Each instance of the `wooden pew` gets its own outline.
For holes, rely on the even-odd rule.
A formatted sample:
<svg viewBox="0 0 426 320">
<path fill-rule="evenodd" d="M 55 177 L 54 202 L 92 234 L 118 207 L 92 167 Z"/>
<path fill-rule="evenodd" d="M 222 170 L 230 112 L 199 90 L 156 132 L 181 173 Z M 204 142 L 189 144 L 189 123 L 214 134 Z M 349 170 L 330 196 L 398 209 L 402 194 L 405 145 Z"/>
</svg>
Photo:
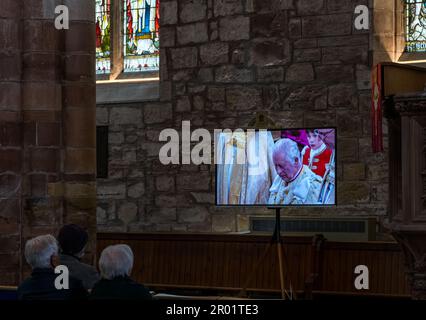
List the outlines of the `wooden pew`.
<svg viewBox="0 0 426 320">
<path fill-rule="evenodd" d="M 97 256 L 105 247 L 112 244 L 125 243 L 131 246 L 135 255 L 135 264 L 132 276 L 138 281 L 145 284 L 157 292 L 183 291 L 194 292 L 212 292 L 219 295 L 224 293 L 228 296 L 236 295 L 243 285 L 249 273 L 264 251 L 270 240 L 270 236 L 221 234 L 140 233 L 136 234 L 126 233 L 98 233 Z M 321 245 L 321 250 L 317 251 L 317 245 L 312 237 L 284 237 L 284 251 L 286 284 L 287 288 L 291 282 L 293 289 L 303 297 L 310 298 L 320 294 L 337 293 L 355 295 L 359 294 L 395 297 L 407 297 L 409 293 L 404 272 L 403 257 L 398 245 L 393 242 L 332 242 L 324 241 Z M 277 258 L 275 251 L 266 257 L 248 287 L 247 292 L 266 295 L 279 293 L 280 288 Z M 370 274 L 370 290 L 361 293 L 354 288 L 355 265 L 368 265 Z"/>
</svg>

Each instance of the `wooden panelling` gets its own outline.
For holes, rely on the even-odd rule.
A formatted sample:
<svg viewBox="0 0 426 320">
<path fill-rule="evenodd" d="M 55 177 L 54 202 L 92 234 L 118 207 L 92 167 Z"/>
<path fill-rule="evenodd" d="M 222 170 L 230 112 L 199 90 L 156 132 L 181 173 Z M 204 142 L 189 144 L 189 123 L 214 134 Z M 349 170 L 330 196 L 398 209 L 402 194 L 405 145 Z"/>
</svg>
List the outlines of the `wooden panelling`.
<svg viewBox="0 0 426 320">
<path fill-rule="evenodd" d="M 270 240 L 268 236 L 239 235 L 189 234 L 121 234 L 99 233 L 98 238 L 98 256 L 105 247 L 112 244 L 125 243 L 131 246 L 135 255 L 133 277 L 138 281 L 154 287 L 205 288 L 220 288 L 237 289 L 243 286 L 253 268 L 263 255 Z M 357 243 L 329 242 L 325 241 L 318 259 L 318 269 L 314 271 L 312 237 L 284 237 L 284 271 L 287 288 L 291 280 L 293 290 L 305 291 L 305 282 L 312 273 L 319 273 L 314 285 L 314 290 L 324 292 L 359 293 L 354 287 L 355 271 L 356 265 L 365 265 L 369 267 L 370 289 L 364 293 L 382 295 L 408 295 L 409 293 L 404 272 L 403 257 L 397 243 L 371 242 Z M 277 249 L 274 245 L 267 255 L 248 286 L 249 290 L 268 291 L 279 291 L 279 279 Z"/>
</svg>

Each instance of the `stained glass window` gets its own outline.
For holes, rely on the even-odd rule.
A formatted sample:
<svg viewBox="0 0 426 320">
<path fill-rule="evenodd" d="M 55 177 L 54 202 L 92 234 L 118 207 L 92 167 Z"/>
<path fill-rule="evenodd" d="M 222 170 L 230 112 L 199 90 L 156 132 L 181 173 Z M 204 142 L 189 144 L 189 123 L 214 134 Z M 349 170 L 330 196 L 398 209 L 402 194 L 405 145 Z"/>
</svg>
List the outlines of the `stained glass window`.
<svg viewBox="0 0 426 320">
<path fill-rule="evenodd" d="M 96 74 L 109 73 L 110 71 L 110 53 L 111 49 L 110 44 L 111 43 L 110 30 L 111 23 L 110 16 L 111 0 L 96 0 Z"/>
<path fill-rule="evenodd" d="M 130 72 L 153 71 L 159 70 L 159 0 L 125 0 L 124 13 L 124 28 L 125 32 L 124 39 L 124 72 Z"/>
<path fill-rule="evenodd" d="M 406 45 L 405 52 L 426 52 L 426 0 L 405 0 L 406 24 Z"/>
</svg>

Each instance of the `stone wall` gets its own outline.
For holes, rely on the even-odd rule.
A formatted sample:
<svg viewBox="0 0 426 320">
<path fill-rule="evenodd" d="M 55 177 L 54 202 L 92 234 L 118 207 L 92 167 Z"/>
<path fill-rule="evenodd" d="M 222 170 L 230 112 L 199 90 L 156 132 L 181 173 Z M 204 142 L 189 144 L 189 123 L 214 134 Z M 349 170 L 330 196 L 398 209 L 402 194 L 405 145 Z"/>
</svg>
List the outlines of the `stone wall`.
<svg viewBox="0 0 426 320">
<path fill-rule="evenodd" d="M 88 262 L 94 255 L 96 226 L 95 215 L 96 201 L 95 184 L 95 83 L 94 70 L 95 64 L 94 1 L 80 0 L 55 1 L 49 0 L 2 0 L 0 14 L 0 285 L 17 285 L 30 271 L 23 257 L 24 246 L 27 239 L 42 234 L 50 233 L 56 235 L 59 228 L 65 223 L 78 223 L 87 229 L 90 235 Z M 70 9 L 70 29 L 66 31 L 55 29 L 55 4 L 65 3 Z M 87 35 L 82 42 L 81 34 Z"/>
<path fill-rule="evenodd" d="M 184 165 L 162 166 L 158 159 L 158 152 L 162 144 L 158 142 L 159 131 L 168 127 L 180 129 L 182 120 L 190 120 L 192 128 L 246 128 L 259 111 L 273 119 L 279 127 L 297 127 L 336 126 L 338 130 L 337 150 L 338 206 L 333 208 L 294 208 L 286 210 L 286 214 L 309 215 L 361 215 L 383 216 L 387 213 L 388 177 L 387 153 L 373 154 L 371 150 L 370 119 L 370 80 L 371 58 L 370 31 L 357 31 L 353 27 L 355 5 L 370 4 L 365 0 L 161 0 L 161 93 L 158 101 L 126 104 L 98 105 L 98 124 L 110 124 L 110 178 L 98 181 L 98 231 L 168 231 L 227 232 L 247 230 L 249 214 L 269 214 L 265 209 L 215 208 L 214 203 L 214 167 L 209 165 Z"/>
</svg>

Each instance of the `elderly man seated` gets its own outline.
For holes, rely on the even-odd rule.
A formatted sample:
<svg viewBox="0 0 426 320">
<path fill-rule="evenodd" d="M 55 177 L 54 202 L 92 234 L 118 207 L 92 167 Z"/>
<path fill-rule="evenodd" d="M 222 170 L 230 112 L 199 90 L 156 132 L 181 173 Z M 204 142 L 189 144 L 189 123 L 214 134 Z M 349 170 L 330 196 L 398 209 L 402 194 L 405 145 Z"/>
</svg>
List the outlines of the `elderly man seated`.
<svg viewBox="0 0 426 320">
<path fill-rule="evenodd" d="M 98 300 L 101 299 L 115 299 L 120 300 L 124 299 L 129 300 L 152 300 L 152 296 L 150 294 L 148 289 L 142 285 L 132 280 L 130 276 L 133 267 L 134 257 L 131 248 L 127 245 L 122 244 L 109 246 L 102 251 L 99 261 L 99 267 L 102 279 L 96 283 L 91 293 L 90 299 Z"/>
<path fill-rule="evenodd" d="M 56 239 L 51 235 L 42 235 L 27 241 L 25 247 L 25 257 L 27 262 L 32 268 L 32 275 L 22 283 L 18 288 L 18 299 L 23 300 L 57 300 L 80 299 L 87 298 L 87 292 L 79 280 L 69 277 L 69 289 L 57 289 L 55 286 L 55 280 L 59 275 L 54 273 L 54 268 L 59 264 L 58 251 L 58 245 Z"/>
</svg>

